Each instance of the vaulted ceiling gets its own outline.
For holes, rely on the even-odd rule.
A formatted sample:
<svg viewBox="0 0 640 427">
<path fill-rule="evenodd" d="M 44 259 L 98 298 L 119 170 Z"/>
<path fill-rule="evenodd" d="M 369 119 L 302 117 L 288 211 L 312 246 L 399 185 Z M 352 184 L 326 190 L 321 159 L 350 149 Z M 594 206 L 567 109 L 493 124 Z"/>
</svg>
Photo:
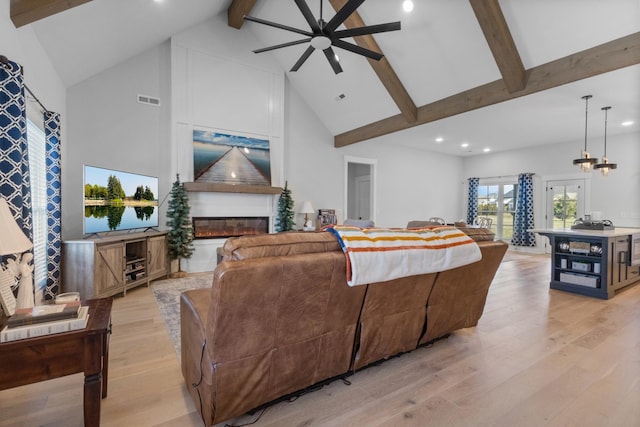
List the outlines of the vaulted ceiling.
<svg viewBox="0 0 640 427">
<path fill-rule="evenodd" d="M 640 117 L 640 0 L 558 0 L 553 2 L 505 0 L 415 0 L 414 12 L 406 13 L 401 10 L 402 0 L 367 0 L 343 24 L 349 28 L 401 20 L 403 30 L 354 38 L 358 45 L 384 53 L 384 58 L 378 62 L 336 48 L 344 73 L 334 74 L 324 55 L 312 54 L 297 72 L 288 72 L 308 45 L 298 45 L 259 54 L 272 56 L 282 65 L 288 79 L 335 137 L 335 145 L 339 147 L 381 137 L 384 142 L 463 156 L 481 154 L 484 148 L 499 151 L 555 142 L 580 141 L 584 134 L 584 95 L 591 93 L 589 135 L 597 139 L 603 134 L 602 106 L 610 106 L 608 136 L 639 131 Z M 305 30 L 309 27 L 293 0 L 242 0 L 224 1 L 192 0 L 136 0 L 11 0 L 11 15 L 16 26 L 31 24 L 66 85 L 72 85 L 107 67 L 163 41 L 175 33 L 219 14 L 227 14 L 229 26 L 255 34 L 256 49 L 300 39 L 294 33 L 241 20 L 245 14 Z M 325 20 L 329 19 L 347 0 L 323 0 Z M 314 15 L 319 16 L 320 0 L 306 0 Z M 636 124 L 625 127 L 620 123 L 631 120 Z"/>
</svg>

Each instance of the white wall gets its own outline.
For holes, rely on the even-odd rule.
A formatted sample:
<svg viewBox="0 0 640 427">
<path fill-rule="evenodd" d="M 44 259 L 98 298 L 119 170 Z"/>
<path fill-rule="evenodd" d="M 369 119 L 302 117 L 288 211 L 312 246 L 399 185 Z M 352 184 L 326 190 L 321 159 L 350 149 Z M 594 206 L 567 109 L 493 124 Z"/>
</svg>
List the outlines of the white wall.
<svg viewBox="0 0 640 427">
<path fill-rule="evenodd" d="M 633 133 L 607 137 L 607 152 L 610 162 L 618 163 L 618 169 L 611 171 L 607 177 L 602 176 L 600 172 L 594 171 L 587 174 L 580 172 L 577 166 L 572 165 L 572 160 L 579 157 L 583 141 L 578 140 L 568 143 L 563 143 L 471 157 L 464 160 L 464 180 L 469 177 L 486 177 L 516 175 L 523 172 L 531 172 L 536 174 L 536 201 L 540 201 L 536 217 L 536 227 L 544 227 L 544 214 L 542 206 L 545 199 L 545 190 L 541 184 L 550 179 L 570 179 L 583 176 L 589 180 L 590 192 L 584 196 L 588 203 L 584 211 L 601 211 L 603 219 L 609 219 L 617 226 L 640 227 L 640 198 L 638 194 L 640 187 L 640 134 Z M 596 157 L 601 156 L 601 141 L 589 144 L 590 152 Z"/>
<path fill-rule="evenodd" d="M 343 221 L 346 210 L 344 206 L 344 157 L 349 156 L 377 160 L 377 182 L 376 195 L 377 200 L 376 225 L 383 227 L 403 227 L 411 220 L 438 216 L 454 221 L 463 215 L 458 183 L 462 172 L 462 160 L 455 157 L 406 148 L 394 144 L 395 139 L 403 137 L 402 132 L 338 149 L 334 147 L 333 137 L 292 87 L 287 84 L 285 123 L 286 169 L 285 178 L 289 183 L 297 209 L 303 201 L 309 200 L 315 208 L 335 208 L 339 219 Z M 296 221 L 302 222 L 302 215 L 298 215 Z"/>
<path fill-rule="evenodd" d="M 172 82 L 173 104 L 172 114 L 174 171 L 184 177 L 183 181 L 193 181 L 193 170 L 192 137 L 194 128 L 261 138 L 270 140 L 272 186 L 280 186 L 283 168 L 284 78 L 282 70 L 271 61 L 268 55 L 256 55 L 250 52 L 255 40 L 245 31 L 239 31 L 228 26 L 226 22 L 226 16 L 221 15 L 172 37 Z"/>
<path fill-rule="evenodd" d="M 69 125 L 66 155 L 63 159 L 63 239 L 74 239 L 82 237 L 83 229 L 83 164 L 159 177 L 159 201 L 163 201 L 169 193 L 172 181 L 170 172 L 170 115 L 171 107 L 169 74 L 170 66 L 170 55 L 169 44 L 165 43 L 128 60 L 122 62 L 68 89 L 68 121 Z M 160 98 L 161 103 L 159 107 L 136 102 L 138 94 Z M 166 202 L 161 206 L 159 220 L 162 229 L 166 221 Z"/>
<path fill-rule="evenodd" d="M 402 227 L 410 220 L 439 216 L 451 221 L 464 217 L 463 205 L 459 193 L 463 162 L 459 158 L 396 146 L 395 141 L 408 136 L 400 133 L 338 149 L 333 146 L 333 137 L 288 82 L 285 73 L 267 56 L 250 53 L 257 43 L 250 32 L 240 31 L 227 27 L 224 17 L 218 17 L 174 36 L 170 42 L 123 62 L 69 89 L 70 147 L 65 163 L 69 165 L 65 182 L 64 239 L 77 238 L 82 230 L 82 164 L 89 164 L 159 176 L 161 199 L 168 191 L 177 171 L 184 182 L 192 179 L 191 133 L 194 126 L 269 136 L 272 142 L 272 181 L 274 186 L 282 186 L 287 180 L 298 210 L 304 200 L 310 200 L 315 208 L 335 208 L 340 219 L 344 219 L 344 157 L 351 156 L 377 160 L 377 210 L 375 214 L 377 226 Z M 163 105 L 159 108 L 135 103 L 137 93 L 160 97 Z M 256 100 L 256 93 L 261 100 L 268 100 L 268 107 L 242 109 L 242 101 Z M 161 229 L 166 220 L 161 209 Z M 300 214 L 295 220 L 301 225 L 302 218 Z"/>
<path fill-rule="evenodd" d="M 0 4 L 0 54 L 22 65 L 24 69 L 24 81 L 45 106 L 50 110 L 61 114 L 61 140 L 64 148 L 66 125 L 66 112 L 65 108 L 66 102 L 66 95 L 64 85 L 55 70 L 47 54 L 43 49 L 30 26 L 26 25 L 17 30 L 10 18 L 10 2 L 3 0 Z"/>
</svg>

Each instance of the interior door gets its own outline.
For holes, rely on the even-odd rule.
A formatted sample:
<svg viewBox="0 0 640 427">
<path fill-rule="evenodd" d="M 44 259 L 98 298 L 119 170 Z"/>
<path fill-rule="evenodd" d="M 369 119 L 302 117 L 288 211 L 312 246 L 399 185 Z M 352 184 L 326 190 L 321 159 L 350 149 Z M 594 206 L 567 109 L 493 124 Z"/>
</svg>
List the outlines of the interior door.
<svg viewBox="0 0 640 427">
<path fill-rule="evenodd" d="M 354 219 L 371 219 L 370 199 L 371 183 L 370 175 L 365 175 L 367 176 L 356 177 L 355 182 L 355 200 Z"/>
<path fill-rule="evenodd" d="M 344 205 L 346 213 L 345 218 L 371 220 L 375 222 L 376 200 L 375 196 L 376 180 L 376 160 L 345 156 L 345 201 Z"/>
</svg>

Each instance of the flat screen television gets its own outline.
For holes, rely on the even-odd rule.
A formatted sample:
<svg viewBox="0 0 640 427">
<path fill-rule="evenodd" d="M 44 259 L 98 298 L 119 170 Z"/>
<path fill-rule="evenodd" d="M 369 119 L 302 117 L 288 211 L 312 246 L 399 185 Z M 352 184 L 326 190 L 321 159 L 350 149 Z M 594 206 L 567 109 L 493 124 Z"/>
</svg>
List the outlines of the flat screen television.
<svg viewBox="0 0 640 427">
<path fill-rule="evenodd" d="M 84 199 L 84 215 L 83 230 L 85 234 L 92 234 L 123 230 L 146 229 L 158 226 L 158 178 L 139 174 L 85 165 L 84 170 Z"/>
</svg>

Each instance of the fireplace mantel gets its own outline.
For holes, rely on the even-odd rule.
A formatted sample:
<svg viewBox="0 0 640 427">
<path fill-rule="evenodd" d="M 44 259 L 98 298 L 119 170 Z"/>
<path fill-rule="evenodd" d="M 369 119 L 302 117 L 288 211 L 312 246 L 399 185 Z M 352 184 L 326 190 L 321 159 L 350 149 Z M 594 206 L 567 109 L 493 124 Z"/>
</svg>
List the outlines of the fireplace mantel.
<svg viewBox="0 0 640 427">
<path fill-rule="evenodd" d="M 275 187 L 259 185 L 249 185 L 237 184 L 238 185 L 227 184 L 198 182 L 185 182 L 184 186 L 187 192 L 209 192 L 232 193 L 266 194 L 279 194 L 283 191 L 281 187 Z"/>
<path fill-rule="evenodd" d="M 207 183 L 203 182 L 185 182 L 184 186 L 188 193 L 191 216 L 195 218 L 202 217 L 211 217 L 215 218 L 228 217 L 265 218 L 268 225 L 268 232 L 273 233 L 277 208 L 277 200 L 283 188 L 264 185 Z M 215 238 L 194 240 L 194 252 L 191 258 L 185 261 L 183 265 L 188 272 L 199 272 L 212 271 L 216 268 L 217 251 L 231 234 Z"/>
</svg>

